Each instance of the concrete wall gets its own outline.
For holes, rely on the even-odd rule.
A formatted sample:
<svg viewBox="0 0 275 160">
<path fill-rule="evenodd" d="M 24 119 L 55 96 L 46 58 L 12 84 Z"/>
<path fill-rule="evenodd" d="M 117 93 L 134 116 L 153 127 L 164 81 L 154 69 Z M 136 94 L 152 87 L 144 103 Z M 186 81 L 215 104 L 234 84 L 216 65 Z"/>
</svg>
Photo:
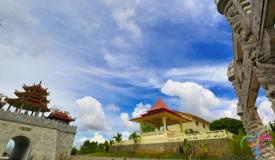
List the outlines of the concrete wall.
<svg viewBox="0 0 275 160">
<path fill-rule="evenodd" d="M 204 123 L 205 125 L 205 127 L 203 127 L 203 122 L 198 121 L 198 125 L 196 125 L 196 121 L 192 121 L 194 122 L 190 122 L 184 123 L 182 124 L 183 130 L 184 132 L 187 129 L 193 129 L 194 131 L 205 132 L 210 131 L 209 128 L 209 126 L 208 125 Z M 168 130 L 175 131 L 180 131 L 181 129 L 180 130 L 180 125 L 178 124 L 174 125 L 172 125 L 168 127 Z"/>
<path fill-rule="evenodd" d="M 113 146 L 110 148 L 110 152 L 126 152 L 145 153 L 151 153 L 155 154 L 160 153 L 180 153 L 180 149 L 182 145 L 182 142 L 170 142 L 166 143 L 146 144 L 126 145 L 117 145 Z M 229 141 L 228 137 L 223 139 L 201 140 L 188 142 L 188 143 L 192 143 L 195 149 L 195 153 L 199 153 L 200 148 L 199 146 L 203 144 L 207 144 L 208 148 L 208 155 L 211 156 L 226 156 L 230 155 L 228 143 Z"/>
<path fill-rule="evenodd" d="M 32 160 L 60 160 L 62 153 L 63 155 L 63 160 L 67 160 L 69 157 L 73 143 L 74 136 L 76 132 L 76 127 L 71 126 L 63 124 L 59 122 L 41 118 L 37 117 L 33 117 L 12 112 L 8 112 L 0 109 L 0 156 L 2 156 L 8 141 L 18 136 L 24 136 L 30 140 L 30 149 L 28 158 L 32 158 Z"/>
</svg>

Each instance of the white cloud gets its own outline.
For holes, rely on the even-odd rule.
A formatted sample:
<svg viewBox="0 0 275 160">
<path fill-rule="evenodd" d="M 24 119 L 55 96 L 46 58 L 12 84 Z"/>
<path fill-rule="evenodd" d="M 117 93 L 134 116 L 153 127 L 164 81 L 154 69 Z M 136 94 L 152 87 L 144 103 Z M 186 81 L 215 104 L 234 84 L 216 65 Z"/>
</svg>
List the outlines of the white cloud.
<svg viewBox="0 0 275 160">
<path fill-rule="evenodd" d="M 227 72 L 228 64 L 222 64 L 218 65 L 214 65 L 210 66 L 206 65 L 207 66 L 201 66 L 178 68 L 174 68 L 170 69 L 165 73 L 165 77 L 167 77 L 179 79 L 181 80 L 181 79 L 198 82 L 206 82 L 215 83 L 230 84 L 227 78 Z"/>
<path fill-rule="evenodd" d="M 86 127 L 87 129 L 98 130 L 105 130 L 105 131 L 110 129 L 108 125 L 109 125 L 108 120 L 102 108 L 102 104 L 99 101 L 92 97 L 88 96 L 82 98 L 77 100 L 76 103 L 78 107 L 77 110 L 78 117 L 81 121 L 85 128 Z"/>
<path fill-rule="evenodd" d="M 129 140 L 130 132 L 126 131 L 124 131 L 120 134 L 122 134 L 122 140 Z"/>
<path fill-rule="evenodd" d="M 94 135 L 90 140 L 90 142 L 93 142 L 104 143 L 106 139 L 100 134 L 97 132 L 96 131 Z"/>
<path fill-rule="evenodd" d="M 133 19 L 136 14 L 134 9 L 132 8 L 128 8 L 126 9 L 122 9 L 114 10 L 114 12 L 112 14 L 113 17 L 120 29 L 127 31 L 131 33 L 133 38 L 140 38 L 142 35 L 141 29 L 140 28 L 135 22 Z"/>
<path fill-rule="evenodd" d="M 129 117 L 128 113 L 121 113 L 120 118 L 124 126 L 128 128 L 129 130 L 133 131 L 137 131 L 138 129 L 138 124 L 134 122 L 131 122 Z"/>
<path fill-rule="evenodd" d="M 239 119 L 239 118 L 236 113 L 237 101 L 238 100 L 230 100 L 217 97 L 212 91 L 204 87 L 203 86 L 193 82 L 179 82 L 171 80 L 168 80 L 163 86 L 161 89 L 161 92 L 169 96 L 178 97 L 180 101 L 180 105 L 179 110 L 185 112 L 197 115 L 201 117 L 211 121 L 212 120 L 223 117 L 227 117 Z"/>
<path fill-rule="evenodd" d="M 262 120 L 264 124 L 268 124 L 268 122 L 273 121 L 275 120 L 275 115 L 271 107 L 271 102 L 268 100 L 266 99 L 264 100 L 260 103 L 258 107 L 258 111 L 259 115 Z"/>
<path fill-rule="evenodd" d="M 108 105 L 104 108 L 108 111 L 116 112 L 121 110 L 120 109 L 117 105 L 113 104 L 110 104 Z"/>
<path fill-rule="evenodd" d="M 139 104 L 138 103 L 134 109 L 133 114 L 132 112 L 132 117 L 135 118 L 139 117 L 143 114 L 145 113 L 150 109 L 151 105 L 150 104 L 146 104 L 140 103 Z"/>
<path fill-rule="evenodd" d="M 83 136 L 80 140 L 81 144 L 84 144 L 82 143 L 88 140 L 91 142 L 93 142 L 104 143 L 106 139 L 102 136 L 104 135 L 99 134 L 101 133 L 95 132 L 94 136 L 90 138 L 84 137 Z"/>
<path fill-rule="evenodd" d="M 210 109 L 212 109 L 217 106 L 221 104 L 221 101 L 215 96 L 213 92 L 196 83 L 190 82 L 182 82 L 184 83 L 174 81 L 172 80 L 168 80 L 161 89 L 162 93 L 163 93 L 170 96 L 176 96 L 180 98 L 183 104 L 182 105 L 182 110 L 186 111 L 190 113 L 195 113 L 200 115 L 204 117 L 210 117 L 211 113 L 210 114 Z"/>
<path fill-rule="evenodd" d="M 240 119 L 240 118 L 237 114 L 237 100 L 232 100 L 234 101 L 224 101 L 223 104 L 225 104 L 225 108 L 223 108 L 223 111 L 222 109 L 220 116 L 221 114 L 220 118 L 225 117 L 233 118 L 236 119 Z"/>
</svg>

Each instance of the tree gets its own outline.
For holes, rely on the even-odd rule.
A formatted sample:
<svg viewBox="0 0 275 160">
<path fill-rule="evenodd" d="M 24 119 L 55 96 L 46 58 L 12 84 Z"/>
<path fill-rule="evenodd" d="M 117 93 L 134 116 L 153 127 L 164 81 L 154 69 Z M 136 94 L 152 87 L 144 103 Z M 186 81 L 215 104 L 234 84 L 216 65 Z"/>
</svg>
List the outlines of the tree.
<svg viewBox="0 0 275 160">
<path fill-rule="evenodd" d="M 107 153 L 109 150 L 110 145 L 108 141 L 106 140 L 104 143 L 104 149 Z"/>
<path fill-rule="evenodd" d="M 152 124 L 148 123 L 144 123 L 144 124 L 141 129 L 143 131 L 141 132 L 148 133 L 146 132 L 151 132 L 155 131 L 155 128 Z"/>
<path fill-rule="evenodd" d="M 99 144 L 96 142 L 91 142 L 88 140 L 84 142 L 81 146 L 78 153 L 81 154 L 93 153 L 100 152 L 104 151 L 104 147 L 103 144 Z"/>
<path fill-rule="evenodd" d="M 110 146 L 112 146 L 114 142 L 112 139 L 110 140 L 109 141 Z"/>
<path fill-rule="evenodd" d="M 137 141 L 141 138 L 140 137 L 136 132 L 134 132 L 129 136 L 129 140 L 133 140 L 136 145 Z"/>
<path fill-rule="evenodd" d="M 181 149 L 184 155 L 184 156 L 188 157 L 189 155 L 189 158 L 187 159 L 191 160 L 193 153 L 194 149 L 191 143 L 188 143 L 186 139 L 185 138 L 182 144 Z"/>
<path fill-rule="evenodd" d="M 117 134 L 114 138 L 117 143 L 118 141 L 118 143 L 122 141 L 122 134 L 118 133 Z"/>
<path fill-rule="evenodd" d="M 222 118 L 214 121 L 210 123 L 210 130 L 220 130 L 225 129 L 234 134 L 238 134 L 240 130 L 244 132 L 244 129 L 242 124 L 240 120 L 230 118 L 224 117 L 226 118 Z"/>
<path fill-rule="evenodd" d="M 73 147 L 71 151 L 71 155 L 76 155 L 78 151 L 76 147 Z"/>
<path fill-rule="evenodd" d="M 240 143 L 242 138 L 246 135 L 245 134 L 241 129 L 238 134 L 236 136 L 235 135 L 233 139 L 229 140 L 228 146 L 229 144 L 229 149 L 232 155 L 235 156 L 241 156 L 245 158 L 243 159 L 248 159 L 252 157 L 253 157 L 253 155 L 251 151 L 250 146 L 249 148 L 246 144 L 242 149 Z"/>
<path fill-rule="evenodd" d="M 273 133 L 274 131 L 275 133 L 275 121 L 272 122 L 274 123 L 269 122 L 270 127 Z"/>
</svg>

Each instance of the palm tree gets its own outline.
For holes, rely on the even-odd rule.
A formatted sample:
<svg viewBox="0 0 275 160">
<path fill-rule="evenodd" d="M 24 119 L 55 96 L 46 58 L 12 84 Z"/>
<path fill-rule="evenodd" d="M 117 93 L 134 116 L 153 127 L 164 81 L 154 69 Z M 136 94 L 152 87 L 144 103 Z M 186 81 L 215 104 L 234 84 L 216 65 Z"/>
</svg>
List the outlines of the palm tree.
<svg viewBox="0 0 275 160">
<path fill-rule="evenodd" d="M 109 150 L 110 145 L 108 141 L 106 140 L 103 145 L 104 147 L 104 149 L 107 153 Z"/>
<path fill-rule="evenodd" d="M 114 142 L 112 139 L 110 140 L 109 141 L 110 146 L 112 146 Z"/>
<path fill-rule="evenodd" d="M 136 132 L 134 132 L 129 136 L 129 140 L 133 140 L 136 145 L 137 141 L 141 138 L 140 137 Z"/>
<path fill-rule="evenodd" d="M 118 141 L 118 143 L 122 141 L 122 134 L 118 133 L 117 134 L 114 138 L 117 143 Z"/>
</svg>

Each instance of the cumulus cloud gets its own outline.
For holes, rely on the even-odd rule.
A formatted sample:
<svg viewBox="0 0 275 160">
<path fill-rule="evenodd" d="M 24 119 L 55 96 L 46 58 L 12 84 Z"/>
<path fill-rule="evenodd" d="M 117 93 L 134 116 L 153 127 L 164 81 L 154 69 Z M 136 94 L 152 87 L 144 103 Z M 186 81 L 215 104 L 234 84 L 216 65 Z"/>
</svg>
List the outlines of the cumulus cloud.
<svg viewBox="0 0 275 160">
<path fill-rule="evenodd" d="M 108 125 L 109 125 L 108 120 L 103 110 L 102 105 L 99 101 L 94 98 L 89 96 L 86 96 L 82 98 L 77 100 L 76 102 L 78 111 L 77 112 L 78 116 L 83 124 L 87 129 L 98 130 L 105 130 L 105 131 L 110 129 Z"/>
<path fill-rule="evenodd" d="M 139 105 L 138 103 L 134 109 L 133 114 L 132 112 L 132 117 L 135 118 L 139 117 L 143 114 L 145 113 L 150 109 L 151 105 L 149 104 L 144 104 L 140 102 Z"/>
<path fill-rule="evenodd" d="M 94 136 L 90 138 L 84 137 L 83 136 L 80 140 L 81 144 L 86 141 L 89 140 L 91 142 L 93 142 L 104 143 L 106 139 L 102 136 L 104 135 L 102 135 L 98 132 L 95 132 Z"/>
<path fill-rule="evenodd" d="M 138 124 L 134 122 L 131 122 L 129 116 L 129 114 L 127 113 L 121 113 L 120 116 L 120 118 L 124 126 L 128 128 L 129 130 L 133 131 L 137 131 L 138 129 Z"/>
<path fill-rule="evenodd" d="M 129 140 L 130 132 L 126 131 L 123 131 L 122 134 L 122 140 Z"/>
<path fill-rule="evenodd" d="M 271 102 L 268 100 L 266 99 L 264 100 L 260 103 L 258 107 L 258 111 L 259 115 L 262 120 L 264 124 L 268 124 L 271 120 L 271 122 L 275 120 L 275 115 L 271 107 Z"/>
<path fill-rule="evenodd" d="M 190 113 L 195 113 L 203 116 L 204 117 L 209 117 L 210 115 L 210 109 L 212 109 L 217 106 L 221 104 L 221 103 L 220 99 L 216 97 L 212 91 L 196 83 L 190 82 L 183 82 L 183 83 L 171 80 L 168 80 L 161 89 L 162 93 L 163 93 L 169 96 L 176 96 L 180 98 L 182 102 L 182 107 L 181 109 Z"/>
<path fill-rule="evenodd" d="M 120 111 L 120 110 L 119 106 L 118 106 L 114 104 L 110 104 L 108 105 L 104 108 L 108 111 L 115 112 Z"/>
</svg>

